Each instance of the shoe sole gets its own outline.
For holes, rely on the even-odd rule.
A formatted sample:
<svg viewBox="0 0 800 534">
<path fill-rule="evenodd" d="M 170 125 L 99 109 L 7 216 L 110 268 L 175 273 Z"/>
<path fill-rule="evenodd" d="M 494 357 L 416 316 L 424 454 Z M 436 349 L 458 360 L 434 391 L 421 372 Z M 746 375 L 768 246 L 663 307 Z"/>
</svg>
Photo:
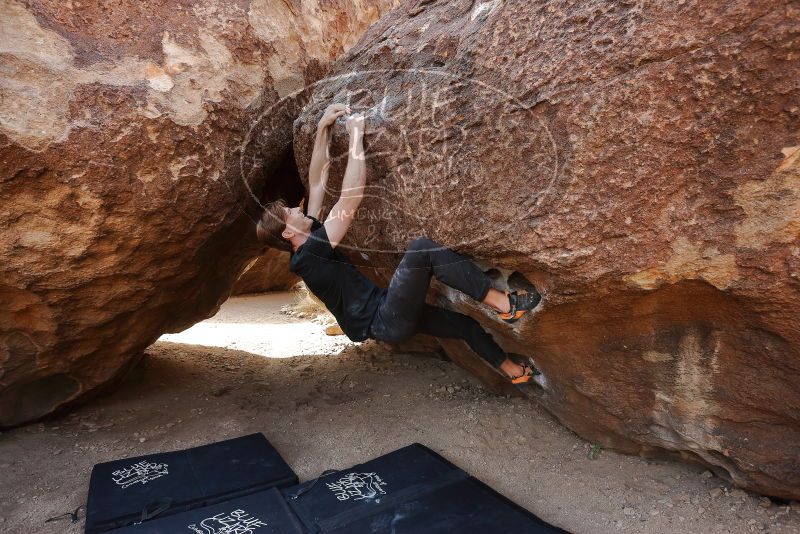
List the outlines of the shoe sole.
<svg viewBox="0 0 800 534">
<path fill-rule="evenodd" d="M 529 310 L 517 310 L 513 316 L 507 313 L 500 314 L 500 318 L 505 322 L 511 324 L 519 320 L 522 316 L 526 314 Z"/>
</svg>

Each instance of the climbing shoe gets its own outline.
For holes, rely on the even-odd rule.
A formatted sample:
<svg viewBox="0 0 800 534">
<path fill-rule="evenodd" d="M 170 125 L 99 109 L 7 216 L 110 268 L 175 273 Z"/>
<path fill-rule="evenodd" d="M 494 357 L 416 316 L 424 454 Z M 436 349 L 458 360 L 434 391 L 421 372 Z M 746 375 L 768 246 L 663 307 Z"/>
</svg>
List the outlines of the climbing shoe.
<svg viewBox="0 0 800 534">
<path fill-rule="evenodd" d="M 513 353 L 508 353 L 506 358 L 523 367 L 523 373 L 519 376 L 510 376 L 512 383 L 518 385 L 527 383 L 534 380 L 536 376 L 541 375 L 541 373 L 536 366 L 533 358 L 521 354 Z"/>
<path fill-rule="evenodd" d="M 513 323 L 520 319 L 525 314 L 534 309 L 538 305 L 541 300 L 541 296 L 536 290 L 529 292 L 517 293 L 516 291 L 510 292 L 506 292 L 509 298 L 510 308 L 509 312 L 498 312 L 499 317 L 504 321 L 508 323 Z"/>
<path fill-rule="evenodd" d="M 510 377 L 512 384 L 518 385 L 521 384 L 525 384 L 532 380 L 533 378 L 541 373 L 534 367 L 525 363 L 522 363 L 523 371 L 521 375 L 514 377 L 515 376 Z"/>
</svg>

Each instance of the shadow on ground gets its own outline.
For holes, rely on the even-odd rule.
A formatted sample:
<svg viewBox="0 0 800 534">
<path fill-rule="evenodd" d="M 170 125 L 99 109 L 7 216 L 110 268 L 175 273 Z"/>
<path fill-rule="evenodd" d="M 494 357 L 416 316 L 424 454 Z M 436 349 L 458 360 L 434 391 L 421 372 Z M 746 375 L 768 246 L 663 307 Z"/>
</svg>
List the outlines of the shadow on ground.
<svg viewBox="0 0 800 534">
<path fill-rule="evenodd" d="M 329 468 L 343 468 L 416 441 L 427 445 L 515 501 L 549 521 L 578 533 L 630 532 L 645 533 L 747 532 L 761 528 L 777 533 L 800 532 L 800 513 L 780 507 L 761 508 L 756 497 L 736 490 L 714 497 L 710 492 L 726 483 L 685 464 L 647 460 L 603 451 L 590 460 L 590 445 L 562 427 L 530 400 L 493 397 L 456 366 L 436 356 L 391 352 L 386 346 L 371 341 L 362 344 L 344 343 L 341 352 L 272 359 L 238 350 L 161 341 L 152 346 L 143 360 L 122 382 L 118 390 L 63 418 L 0 434 L 0 531 L 7 533 L 82 532 L 83 524 L 43 523 L 46 518 L 71 510 L 85 501 L 90 470 L 95 463 L 128 456 L 182 448 L 254 432 L 263 432 L 304 481 Z"/>
</svg>

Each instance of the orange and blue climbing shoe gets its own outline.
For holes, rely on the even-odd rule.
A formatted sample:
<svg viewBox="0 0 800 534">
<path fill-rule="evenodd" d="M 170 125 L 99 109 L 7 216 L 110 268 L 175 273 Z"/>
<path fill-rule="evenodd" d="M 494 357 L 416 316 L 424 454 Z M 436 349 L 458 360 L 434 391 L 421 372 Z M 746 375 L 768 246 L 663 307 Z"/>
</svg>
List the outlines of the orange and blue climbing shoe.
<svg viewBox="0 0 800 534">
<path fill-rule="evenodd" d="M 532 366 L 522 362 L 523 373 L 519 376 L 515 377 L 510 377 L 512 384 L 518 385 L 527 383 L 536 376 L 540 374 L 536 368 Z"/>
<path fill-rule="evenodd" d="M 518 293 L 515 291 L 506 293 L 509 299 L 510 307 L 509 312 L 498 312 L 499 318 L 508 323 L 514 323 L 531 310 L 535 309 L 541 300 L 541 296 L 536 290 L 529 292 Z"/>
<path fill-rule="evenodd" d="M 507 358 L 518 365 L 522 367 L 522 374 L 518 376 L 509 376 L 511 383 L 517 385 L 526 384 L 534 380 L 536 376 L 540 375 L 541 373 L 537 368 L 532 358 L 521 354 L 511 353 L 507 353 Z"/>
</svg>

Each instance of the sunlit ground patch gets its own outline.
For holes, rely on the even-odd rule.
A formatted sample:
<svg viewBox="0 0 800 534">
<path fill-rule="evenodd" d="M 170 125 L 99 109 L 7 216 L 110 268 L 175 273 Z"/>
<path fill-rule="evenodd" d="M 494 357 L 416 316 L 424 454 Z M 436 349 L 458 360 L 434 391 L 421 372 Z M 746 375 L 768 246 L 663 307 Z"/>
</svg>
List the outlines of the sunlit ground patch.
<svg viewBox="0 0 800 534">
<path fill-rule="evenodd" d="M 345 348 L 356 344 L 344 336 L 329 336 L 325 334 L 325 325 L 308 318 L 298 318 L 281 313 L 281 307 L 294 302 L 292 293 L 281 292 L 231 298 L 224 303 L 216 315 L 180 333 L 163 335 L 158 341 L 233 349 L 271 358 L 286 358 L 304 355 L 336 356 Z"/>
</svg>

